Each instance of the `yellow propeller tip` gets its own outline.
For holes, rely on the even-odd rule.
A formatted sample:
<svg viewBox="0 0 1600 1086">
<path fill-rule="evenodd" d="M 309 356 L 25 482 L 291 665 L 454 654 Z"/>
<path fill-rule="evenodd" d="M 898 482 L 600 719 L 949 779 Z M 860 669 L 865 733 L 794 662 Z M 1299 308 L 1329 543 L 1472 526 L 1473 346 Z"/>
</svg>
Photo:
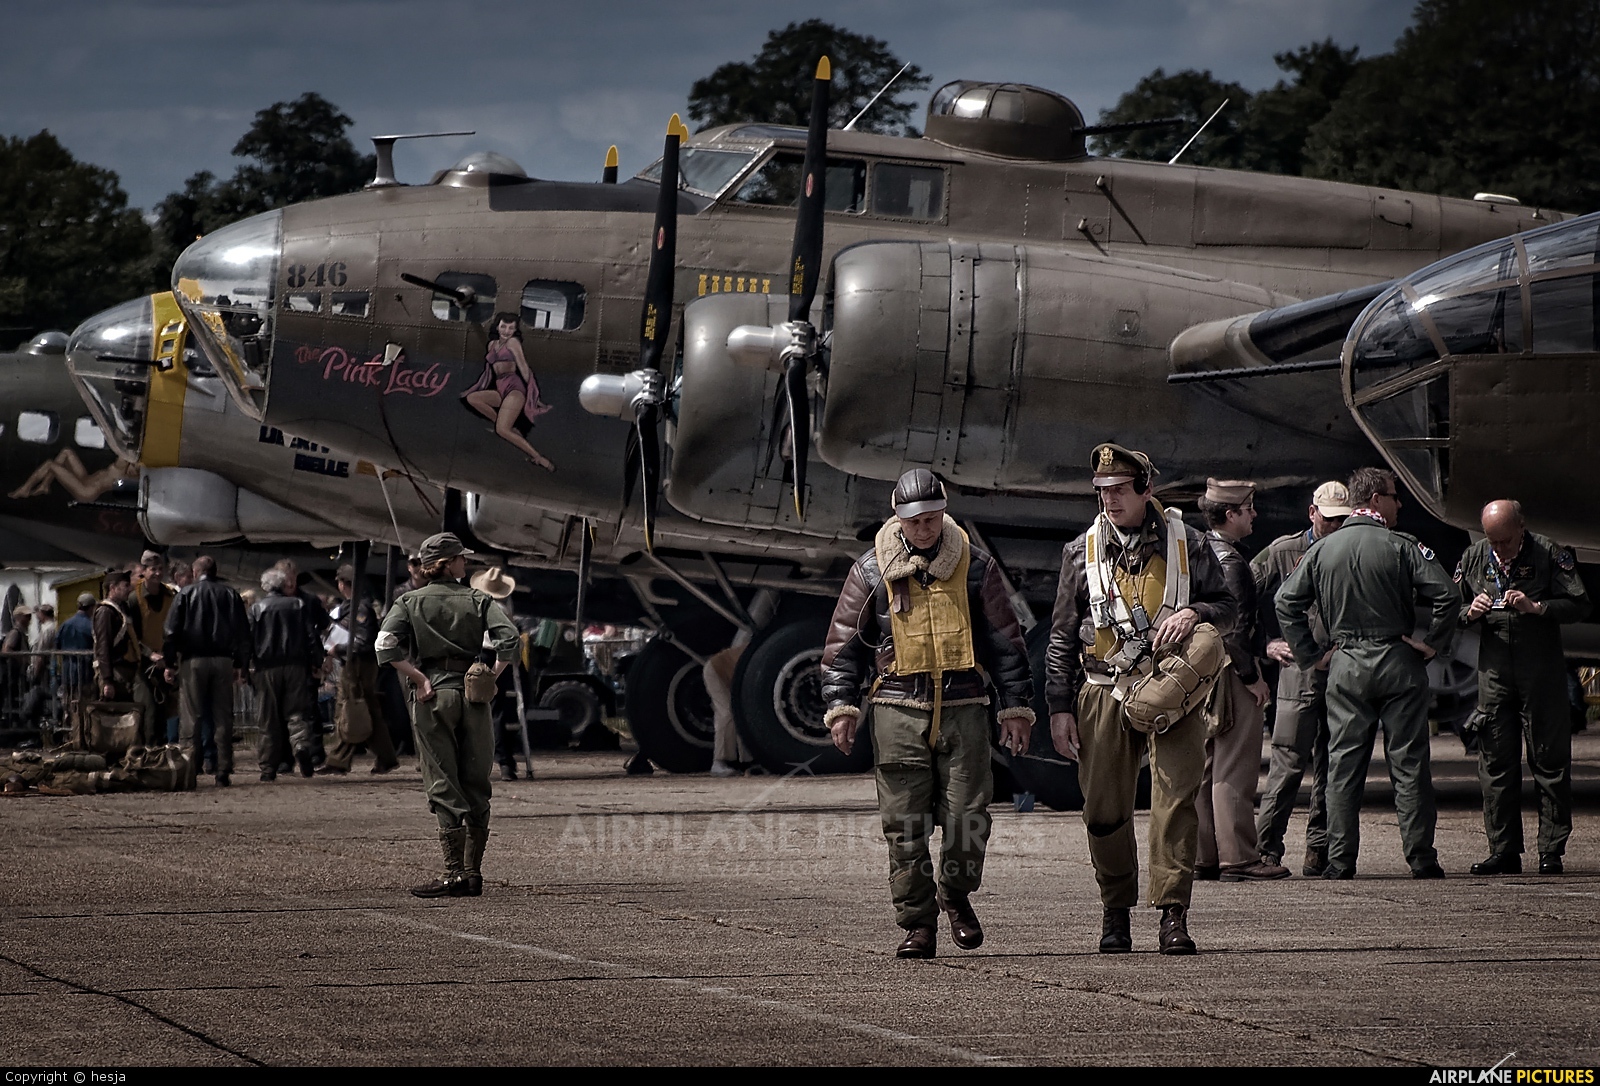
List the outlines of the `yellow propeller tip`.
<svg viewBox="0 0 1600 1086">
<path fill-rule="evenodd" d="M 605 160 L 605 167 L 616 167 L 619 163 L 619 157 L 618 148 L 613 144 L 608 150 Z"/>
<path fill-rule="evenodd" d="M 677 134 L 682 125 L 682 121 L 676 112 L 672 114 L 667 127 L 667 135 Z"/>
<path fill-rule="evenodd" d="M 818 62 L 815 75 L 815 79 L 827 81 L 831 80 L 831 65 L 828 57 L 825 54 Z"/>
</svg>

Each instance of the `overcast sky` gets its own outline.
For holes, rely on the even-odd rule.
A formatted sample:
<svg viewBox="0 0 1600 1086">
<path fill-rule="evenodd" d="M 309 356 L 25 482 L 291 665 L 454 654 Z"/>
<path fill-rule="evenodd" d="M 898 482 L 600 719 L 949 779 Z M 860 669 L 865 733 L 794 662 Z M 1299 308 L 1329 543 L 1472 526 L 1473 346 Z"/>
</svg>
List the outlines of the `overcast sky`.
<svg viewBox="0 0 1600 1086">
<path fill-rule="evenodd" d="M 200 168 L 227 175 L 238 163 L 229 152 L 257 110 L 314 89 L 355 118 L 351 134 L 365 151 L 370 134 L 476 128 L 476 137 L 401 144 L 395 156 L 400 179 L 418 181 L 480 146 L 510 154 L 533 176 L 562 179 L 597 178 L 607 145 L 619 144 L 625 177 L 657 155 L 669 113 L 683 110 L 689 85 L 724 62 L 752 58 L 771 29 L 814 16 L 888 41 L 892 50 L 931 74 L 934 86 L 959 78 L 1030 82 L 1071 96 L 1091 120 L 1152 69 L 1206 68 L 1255 90 L 1278 79 L 1271 55 L 1329 36 L 1366 54 L 1386 52 L 1410 20 L 1411 0 L 861 0 L 778 4 L 749 1 L 528 0 L 274 0 L 270 3 L 193 0 L 163 1 L 5 3 L 5 53 L 0 65 L 0 135 L 26 135 L 48 127 L 79 158 L 117 171 L 133 205 L 148 208 Z"/>
</svg>

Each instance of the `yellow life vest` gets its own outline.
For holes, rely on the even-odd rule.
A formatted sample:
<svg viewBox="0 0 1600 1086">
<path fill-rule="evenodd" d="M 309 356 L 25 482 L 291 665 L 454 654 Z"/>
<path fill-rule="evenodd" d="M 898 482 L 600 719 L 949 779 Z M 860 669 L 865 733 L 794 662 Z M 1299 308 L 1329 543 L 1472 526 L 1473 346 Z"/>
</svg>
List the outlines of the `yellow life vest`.
<svg viewBox="0 0 1600 1086">
<path fill-rule="evenodd" d="M 969 670 L 976 666 L 972 640 L 970 608 L 966 582 L 970 561 L 970 548 L 965 548 L 954 573 L 946 580 L 931 580 L 926 589 L 913 578 L 906 578 L 910 607 L 902 613 L 891 607 L 891 629 L 895 650 L 892 671 L 900 675 Z"/>
</svg>

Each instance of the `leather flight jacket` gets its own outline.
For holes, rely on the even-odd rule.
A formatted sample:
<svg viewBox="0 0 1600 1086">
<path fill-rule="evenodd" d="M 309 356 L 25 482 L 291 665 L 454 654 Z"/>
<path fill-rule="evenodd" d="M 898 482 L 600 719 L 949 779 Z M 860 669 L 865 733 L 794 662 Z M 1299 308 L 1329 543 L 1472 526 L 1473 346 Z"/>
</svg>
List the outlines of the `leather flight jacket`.
<svg viewBox="0 0 1600 1086">
<path fill-rule="evenodd" d="M 860 557 L 847 576 L 829 628 L 822 661 L 823 697 L 829 711 L 857 708 L 868 693 L 873 701 L 931 709 L 937 700 L 944 705 L 988 702 L 990 683 L 1000 716 L 1024 716 L 1031 721 L 1032 681 L 1022 632 L 993 556 L 970 544 L 966 584 L 976 669 L 944 672 L 942 697 L 936 700 L 930 673 L 894 674 L 895 650 L 892 632 L 890 587 L 881 573 L 876 547 Z M 959 529 L 948 519 L 935 564 L 961 543 Z"/>
<path fill-rule="evenodd" d="M 169 661 L 213 657 L 225 657 L 231 659 L 235 668 L 243 668 L 249 658 L 251 641 L 249 621 L 242 600 L 237 592 L 208 574 L 182 589 L 167 616 L 164 632 L 164 649 Z"/>
<path fill-rule="evenodd" d="M 295 664 L 315 668 L 322 660 L 322 650 L 314 629 L 312 618 L 300 597 L 271 592 L 253 605 L 249 611 L 252 639 L 252 661 L 257 668 L 265 668 Z"/>
</svg>

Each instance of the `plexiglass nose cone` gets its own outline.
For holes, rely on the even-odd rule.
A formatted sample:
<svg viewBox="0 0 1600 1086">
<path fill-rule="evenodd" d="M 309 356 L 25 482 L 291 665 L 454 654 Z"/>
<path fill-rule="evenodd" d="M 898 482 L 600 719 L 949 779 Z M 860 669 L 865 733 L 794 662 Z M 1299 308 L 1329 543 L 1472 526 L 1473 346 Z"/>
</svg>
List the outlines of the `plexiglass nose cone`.
<svg viewBox="0 0 1600 1086">
<path fill-rule="evenodd" d="M 66 365 L 91 412 L 114 451 L 125 459 L 136 461 L 147 407 L 152 353 L 153 323 L 151 298 L 145 297 L 122 303 L 86 319 L 72 334 L 67 344 Z"/>
<path fill-rule="evenodd" d="M 173 267 L 173 288 L 194 336 L 240 406 L 252 417 L 261 418 L 270 368 L 275 288 L 282 249 L 282 210 L 275 210 L 229 225 L 199 239 L 180 256 Z"/>
</svg>

